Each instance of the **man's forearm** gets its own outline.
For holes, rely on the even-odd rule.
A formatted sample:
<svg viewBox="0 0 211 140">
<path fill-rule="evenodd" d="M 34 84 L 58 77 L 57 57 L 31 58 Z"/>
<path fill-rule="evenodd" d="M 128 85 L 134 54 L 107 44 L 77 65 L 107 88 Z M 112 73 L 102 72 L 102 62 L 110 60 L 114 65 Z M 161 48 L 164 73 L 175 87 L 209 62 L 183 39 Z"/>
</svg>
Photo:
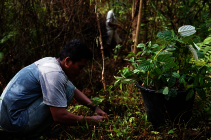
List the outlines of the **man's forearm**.
<svg viewBox="0 0 211 140">
<path fill-rule="evenodd" d="M 90 124 L 92 120 L 90 116 L 82 117 L 84 116 L 78 116 L 71 113 L 66 114 L 59 117 L 61 118 L 57 118 L 59 119 L 54 121 L 62 124 L 64 124 L 72 126 L 79 125 L 83 125 L 87 123 Z"/>
<path fill-rule="evenodd" d="M 84 105 L 92 109 L 92 111 L 95 107 L 95 104 L 92 104 L 92 102 L 87 96 L 77 89 L 76 89 L 74 94 L 74 98 L 80 103 L 83 105 Z"/>
<path fill-rule="evenodd" d="M 64 108 L 62 108 L 50 107 L 51 112 L 54 120 L 55 122 L 63 124 L 72 126 L 79 125 L 83 125 L 87 123 L 89 124 L 95 121 L 94 120 L 92 117 L 93 116 L 87 116 L 85 117 L 76 115 L 69 112 Z"/>
<path fill-rule="evenodd" d="M 111 22 L 108 22 L 107 24 L 112 27 L 112 26 L 116 26 L 120 28 L 122 27 L 119 25 L 119 24 Z"/>
</svg>

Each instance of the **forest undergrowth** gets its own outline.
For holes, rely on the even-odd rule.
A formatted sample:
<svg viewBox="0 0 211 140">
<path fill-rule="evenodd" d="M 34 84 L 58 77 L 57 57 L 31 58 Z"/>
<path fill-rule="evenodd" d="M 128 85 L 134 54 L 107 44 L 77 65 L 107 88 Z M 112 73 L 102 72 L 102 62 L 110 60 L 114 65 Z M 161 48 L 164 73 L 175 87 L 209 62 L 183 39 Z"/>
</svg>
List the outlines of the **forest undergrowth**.
<svg viewBox="0 0 211 140">
<path fill-rule="evenodd" d="M 166 124 L 158 128 L 153 128 L 152 124 L 147 120 L 146 108 L 145 108 L 141 94 L 138 88 L 133 84 L 128 84 L 121 87 L 114 87 L 112 82 L 114 82 L 114 78 L 112 78 L 113 73 L 118 73 L 118 69 L 124 66 L 128 66 L 127 62 L 121 59 L 117 59 L 115 62 L 111 55 L 109 59 L 106 64 L 107 69 L 106 72 L 107 81 L 111 81 L 107 86 L 107 92 L 101 87 L 103 86 L 98 85 L 102 89 L 97 89 L 97 83 L 102 84 L 100 80 L 100 72 L 98 67 L 96 64 L 91 67 L 93 62 L 89 64 L 84 73 L 85 78 L 87 73 L 92 67 L 92 72 L 93 78 L 98 78 L 93 75 L 99 75 L 98 80 L 94 81 L 90 83 L 92 88 L 85 88 L 82 90 L 87 96 L 91 98 L 93 102 L 99 105 L 108 115 L 106 119 L 101 123 L 97 125 L 88 125 L 68 126 L 59 124 L 55 124 L 39 137 L 39 139 L 46 140 L 102 140 L 129 140 L 133 139 L 140 140 L 159 140 L 163 139 L 176 140 L 207 140 L 211 139 L 211 122 L 209 122 L 211 102 L 210 104 L 211 97 L 209 94 L 204 102 L 200 98 L 196 97 L 194 104 L 193 111 L 192 109 L 193 114 L 190 120 L 185 124 L 181 122 L 178 124 L 174 124 L 174 122 L 167 121 Z M 89 115 L 93 115 L 93 112 L 88 108 L 79 104 L 75 100 L 74 99 L 71 104 L 67 109 L 69 111 L 75 114 L 85 116 Z M 21 138 L 8 135 L 6 138 L 10 140 L 29 139 L 27 138 Z M 111 65 L 112 61 L 115 64 Z"/>
<path fill-rule="evenodd" d="M 117 51 L 114 44 L 111 48 L 105 48 L 105 72 L 106 92 L 103 87 L 102 80 L 102 56 L 100 48 L 99 31 L 96 22 L 99 18 L 102 35 L 103 44 L 105 44 L 106 36 L 106 30 L 105 23 L 107 11 L 111 8 L 110 4 L 115 1 L 105 0 L 100 1 L 96 0 L 85 1 L 81 0 L 61 1 L 55 1 L 37 0 L 33 1 L 1 0 L 0 5 L 1 13 L 0 20 L 2 23 L 0 27 L 0 91 L 1 93 L 12 77 L 22 68 L 41 58 L 50 56 L 57 57 L 58 53 L 64 44 L 74 38 L 80 39 L 86 43 L 94 53 L 93 60 L 89 62 L 83 73 L 76 79 L 72 81 L 75 86 L 91 99 L 94 103 L 99 105 L 108 115 L 106 119 L 101 123 L 97 125 L 88 125 L 69 126 L 58 124 L 53 125 L 44 133 L 38 138 L 42 140 L 169 140 L 211 140 L 211 96 L 208 92 L 206 99 L 202 100 L 196 95 L 191 118 L 187 123 L 180 122 L 179 125 L 167 120 L 165 125 L 158 128 L 153 128 L 152 124 L 147 120 L 147 115 L 145 106 L 139 89 L 133 84 L 123 84 L 120 86 L 114 86 L 115 80 L 114 76 L 118 75 L 119 70 L 130 66 L 128 62 L 124 60 L 130 51 L 130 47 L 134 46 L 132 36 L 136 30 L 139 6 L 140 0 L 121 0 L 122 5 L 118 4 L 120 0 L 116 0 L 115 5 L 119 12 L 117 15 L 119 22 L 124 30 L 120 31 L 120 36 L 124 40 L 121 48 Z M 187 25 L 193 25 L 198 29 L 197 33 L 203 38 L 197 38 L 197 42 L 201 42 L 208 33 L 211 26 L 210 12 L 211 6 L 210 1 L 204 0 L 192 0 L 188 1 L 182 0 L 154 0 L 150 1 L 143 1 L 143 9 L 141 26 L 139 41 L 146 44 L 150 41 L 155 41 L 156 35 L 159 31 L 170 28 L 176 31 L 178 26 Z M 86 107 L 78 104 L 74 99 L 67 110 L 74 114 L 83 116 L 94 115 L 92 111 Z M 33 138 L 22 138 L 8 134 L 0 135 L 0 139 L 17 140 L 28 140 Z M 97 17 L 95 9 L 98 5 L 99 11 L 99 17 Z M 134 17 L 132 21 L 132 12 L 134 12 Z M 134 3 L 135 9 L 131 8 Z M 210 50 L 206 51 L 211 54 Z"/>
</svg>

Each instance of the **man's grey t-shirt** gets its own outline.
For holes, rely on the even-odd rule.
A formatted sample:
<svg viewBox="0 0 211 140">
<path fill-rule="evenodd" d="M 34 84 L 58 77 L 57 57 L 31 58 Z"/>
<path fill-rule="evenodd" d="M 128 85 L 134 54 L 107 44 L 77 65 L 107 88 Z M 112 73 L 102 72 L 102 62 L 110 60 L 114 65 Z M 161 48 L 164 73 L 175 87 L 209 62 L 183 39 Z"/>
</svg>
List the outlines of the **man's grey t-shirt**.
<svg viewBox="0 0 211 140">
<path fill-rule="evenodd" d="M 56 58 L 50 57 L 45 58 L 41 59 L 30 65 L 24 68 L 17 73 L 8 84 L 3 92 L 1 96 L 2 101 L 0 101 L 0 124 L 5 130 L 12 131 L 17 131 L 24 128 L 29 120 L 28 116 L 27 107 L 43 95 L 43 103 L 50 106 L 59 107 L 67 107 L 67 98 L 65 92 L 67 85 L 71 85 L 71 89 L 75 91 L 75 85 L 74 87 L 65 74 Z"/>
<path fill-rule="evenodd" d="M 43 95 L 43 101 L 46 105 L 58 107 L 67 107 L 67 101 L 65 92 L 67 83 L 70 84 L 72 84 L 68 79 L 64 72 L 60 66 L 58 62 L 55 58 L 48 57 L 40 60 L 34 63 L 37 65 L 37 66 L 40 72 L 41 72 L 40 81 L 41 86 Z"/>
</svg>

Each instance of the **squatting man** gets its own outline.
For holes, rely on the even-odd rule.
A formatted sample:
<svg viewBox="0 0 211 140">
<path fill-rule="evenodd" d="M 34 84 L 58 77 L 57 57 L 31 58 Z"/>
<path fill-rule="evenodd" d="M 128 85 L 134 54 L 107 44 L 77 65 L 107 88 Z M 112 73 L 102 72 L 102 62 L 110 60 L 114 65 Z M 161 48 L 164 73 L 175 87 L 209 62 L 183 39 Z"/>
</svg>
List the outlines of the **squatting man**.
<svg viewBox="0 0 211 140">
<path fill-rule="evenodd" d="M 88 60 L 92 59 L 93 54 L 89 48 L 81 41 L 75 39 L 65 45 L 61 51 L 58 58 L 52 57 L 46 57 L 39 60 L 27 66 L 22 69 L 13 77 L 4 90 L 1 96 L 2 100 L 0 103 L 0 125 L 4 131 L 5 131 L 20 135 L 31 135 L 40 134 L 44 132 L 47 128 L 55 122 L 67 125 L 75 125 L 89 123 L 96 123 L 102 122 L 105 117 L 106 113 L 98 107 L 94 105 L 88 97 L 80 91 L 73 85 L 69 79 L 73 79 L 81 73 L 83 69 L 86 65 Z M 70 103 L 73 97 L 75 99 L 80 103 L 88 107 L 94 111 L 97 116 L 87 116 L 85 117 L 76 115 L 67 111 L 66 109 Z"/>
</svg>

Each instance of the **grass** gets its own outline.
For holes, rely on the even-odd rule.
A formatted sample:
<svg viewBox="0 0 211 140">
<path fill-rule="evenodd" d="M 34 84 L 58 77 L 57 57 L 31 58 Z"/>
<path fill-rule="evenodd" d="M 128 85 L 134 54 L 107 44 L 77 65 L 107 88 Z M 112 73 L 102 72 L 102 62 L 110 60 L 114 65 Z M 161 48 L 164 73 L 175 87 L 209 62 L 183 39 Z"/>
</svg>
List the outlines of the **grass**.
<svg viewBox="0 0 211 140">
<path fill-rule="evenodd" d="M 145 107 L 142 99 L 141 94 L 135 86 L 131 89 L 131 85 L 127 85 L 122 88 L 126 90 L 110 90 L 108 99 L 105 99 L 105 92 L 100 93 L 99 99 L 101 99 L 100 105 L 102 109 L 108 113 L 109 117 L 98 125 L 73 126 L 69 126 L 59 125 L 56 127 L 61 127 L 62 131 L 56 134 L 52 137 L 48 138 L 43 135 L 42 139 L 64 139 L 91 140 L 93 139 L 98 140 L 104 139 L 119 140 L 141 139 L 154 140 L 166 139 L 185 140 L 207 140 L 211 139 L 211 134 L 210 130 L 211 124 L 208 120 L 210 116 L 208 110 L 204 110 L 204 106 L 207 105 L 207 109 L 209 106 L 210 98 L 202 102 L 197 96 L 194 105 L 193 115 L 187 124 L 174 124 L 174 126 L 172 122 L 166 122 L 166 125 L 160 127 L 156 129 L 153 128 L 150 122 L 147 121 L 147 117 Z M 69 111 L 79 115 L 92 115 L 93 113 L 86 107 L 76 104 L 68 108 Z M 114 99 L 118 96 L 121 98 L 119 102 L 116 103 Z"/>
</svg>

